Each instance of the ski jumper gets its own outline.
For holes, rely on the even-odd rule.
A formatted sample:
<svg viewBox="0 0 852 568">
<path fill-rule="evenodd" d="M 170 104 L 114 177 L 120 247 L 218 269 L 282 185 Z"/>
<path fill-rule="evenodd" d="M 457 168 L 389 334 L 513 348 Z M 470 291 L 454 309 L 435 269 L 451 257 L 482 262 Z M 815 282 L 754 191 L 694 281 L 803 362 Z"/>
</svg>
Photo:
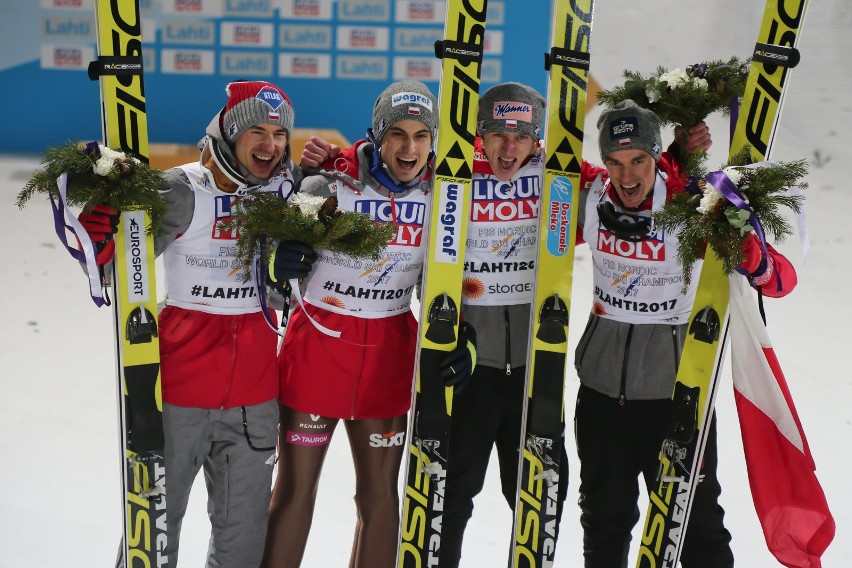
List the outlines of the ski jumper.
<svg viewBox="0 0 852 568">
<path fill-rule="evenodd" d="M 301 190 L 317 195 L 336 195 L 339 210 L 363 212 L 375 220 L 395 224 L 395 235 L 376 260 L 353 258 L 322 249 L 304 285 L 305 308 L 296 307 L 287 329 L 279 359 L 281 416 L 279 439 L 281 458 L 272 498 L 263 567 L 288 568 L 300 566 L 311 525 L 319 479 L 329 444 L 338 423 L 343 420 L 353 458 L 356 482 L 355 501 L 358 514 L 350 566 L 391 566 L 396 554 L 396 534 L 399 524 L 398 474 L 405 441 L 406 413 L 410 407 L 418 326 L 409 306 L 421 275 L 425 256 L 423 231 L 432 191 L 426 167 L 423 177 L 409 189 L 394 191 L 379 184 L 369 171 L 374 145 L 362 140 L 342 154 L 337 168 L 305 179 Z M 324 334 L 306 316 L 341 334 L 338 339 Z"/>
<path fill-rule="evenodd" d="M 653 212 L 659 211 L 674 192 L 684 191 L 683 181 L 669 153 L 664 153 L 658 163 L 654 188 L 638 211 L 624 209 L 602 170 L 587 170 L 580 196 L 578 242 L 588 242 L 593 258 L 594 297 L 592 313 L 576 350 L 575 365 L 580 381 L 575 417 L 576 446 L 581 463 L 580 488 L 581 523 L 584 529 L 584 552 L 586 568 L 626 566 L 632 528 L 640 518 L 638 477 L 641 473 L 648 488 L 657 484 L 659 450 L 666 432 L 672 392 L 697 284 L 697 277 L 684 292 L 682 270 L 677 259 L 678 234 L 651 227 L 646 239 L 623 240 L 608 230 L 598 218 L 597 204 L 611 202 L 622 221 L 650 220 Z M 721 489 L 716 475 L 717 453 L 714 415 L 711 421 L 702 472 L 703 479 L 697 489 L 681 562 L 685 568 L 721 568 L 733 566 L 729 532 L 724 526 L 724 512 L 717 502 Z M 795 286 L 795 272 L 787 260 L 770 247 L 776 272 L 784 283 L 783 292 L 765 287 L 767 295 L 783 295 Z"/>
<path fill-rule="evenodd" d="M 221 173 L 206 147 L 200 161 L 165 171 L 166 186 L 162 190 L 167 205 L 160 232 L 154 237 L 157 254 L 162 254 L 165 271 L 166 301 L 159 317 L 164 426 L 166 439 L 165 458 L 168 465 L 167 552 L 171 565 L 177 565 L 180 530 L 192 485 L 202 467 L 207 480 L 208 508 L 212 529 L 207 562 L 223 566 L 258 566 L 263 551 L 278 424 L 277 336 L 269 328 L 261 312 L 253 279 L 246 280 L 236 255 L 236 233 L 223 231 L 217 223 L 230 219 L 234 204 L 242 195 L 223 191 L 216 185 Z M 301 173 L 291 164 L 270 179 L 264 188 L 288 196 L 299 180 Z M 225 144 L 217 132 L 213 132 L 221 145 Z"/>
<path fill-rule="evenodd" d="M 543 177 L 543 152 L 540 148 L 520 167 L 511 180 L 501 181 L 495 177 L 477 139 L 466 252 L 461 317 L 473 326 L 477 334 L 477 365 L 471 378 L 453 397 L 452 431 L 442 524 L 441 565 L 451 567 L 459 565 L 465 528 L 473 512 L 473 500 L 482 490 L 492 448 L 497 448 L 502 493 L 510 508 L 514 508 L 524 396 L 525 369 L 534 283 L 540 196 Z M 559 516 L 567 490 L 568 475 L 560 476 L 559 497 Z M 563 443 L 561 465 L 567 473 L 567 457 Z"/>
</svg>

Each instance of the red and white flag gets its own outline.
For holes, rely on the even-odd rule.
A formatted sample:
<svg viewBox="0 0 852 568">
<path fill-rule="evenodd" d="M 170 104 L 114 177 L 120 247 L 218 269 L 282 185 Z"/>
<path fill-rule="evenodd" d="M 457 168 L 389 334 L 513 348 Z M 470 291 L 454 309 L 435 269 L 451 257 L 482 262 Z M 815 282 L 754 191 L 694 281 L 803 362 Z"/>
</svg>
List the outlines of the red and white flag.
<svg viewBox="0 0 852 568">
<path fill-rule="evenodd" d="M 733 276 L 731 280 L 731 344 L 734 393 L 741 427 L 747 470 L 754 503 L 769 550 L 781 564 L 789 568 L 820 568 L 822 554 L 834 538 L 835 524 L 822 489 L 815 475 L 815 466 L 787 384 L 757 308 L 753 292 L 743 277 Z"/>
</svg>

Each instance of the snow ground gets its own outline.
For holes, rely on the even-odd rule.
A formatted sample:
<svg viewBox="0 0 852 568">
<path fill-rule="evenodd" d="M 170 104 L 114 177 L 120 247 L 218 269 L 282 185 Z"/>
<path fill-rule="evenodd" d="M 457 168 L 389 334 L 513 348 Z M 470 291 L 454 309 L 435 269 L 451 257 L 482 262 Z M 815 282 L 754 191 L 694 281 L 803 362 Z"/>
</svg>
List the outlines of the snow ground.
<svg viewBox="0 0 852 568">
<path fill-rule="evenodd" d="M 0 306 L 7 322 L 0 329 L 3 371 L 0 382 L 0 504 L 0 567 L 83 567 L 112 565 L 120 529 L 119 478 L 111 314 L 95 308 L 87 296 L 86 280 L 52 233 L 48 203 L 33 203 L 20 212 L 13 204 L 16 195 L 38 164 L 35 156 L 0 156 L 0 212 L 9 231 L 10 261 L 0 275 Z M 793 241 L 781 248 L 799 261 L 799 288 L 787 299 L 766 301 L 770 335 L 791 388 L 818 468 L 817 472 L 837 524 L 837 536 L 823 557 L 825 567 L 845 567 L 852 557 L 852 486 L 848 481 L 852 455 L 840 441 L 852 437 L 852 376 L 843 356 L 852 333 L 844 326 L 852 319 L 852 308 L 843 291 L 852 274 L 846 251 L 845 212 L 852 210 L 852 193 L 843 190 L 841 172 L 852 160 L 852 148 L 839 137 L 852 126 L 852 92 L 850 11 L 844 0 L 812 2 L 800 45 L 804 61 L 793 74 L 773 156 L 780 159 L 813 159 L 806 207 L 809 224 L 810 259 L 803 266 Z M 623 68 L 650 71 L 658 65 L 681 67 L 696 61 L 747 54 L 761 13 L 734 0 L 709 3 L 663 2 L 665 18 L 654 23 L 641 20 L 640 4 L 616 0 L 600 3 L 595 23 L 592 72 L 604 86 L 616 83 Z M 730 383 L 725 382 L 717 403 L 723 500 L 738 566 L 767 567 L 779 565 L 766 550 L 749 494 Z M 344 436 L 332 441 L 304 567 L 347 566 L 354 516 L 351 462 Z M 468 529 L 463 566 L 503 566 L 512 517 L 500 496 L 496 468 L 492 468 Z M 570 489 L 556 558 L 558 566 L 575 566 L 581 563 L 581 535 L 576 497 L 578 461 L 569 435 Z M 182 566 L 202 566 L 208 533 L 203 484 L 199 477 L 184 527 L 181 550 Z M 588 250 L 578 248 L 571 339 L 574 344 L 588 314 L 591 282 Z M 719 164 L 725 160 L 725 121 L 710 122 L 717 141 L 713 157 Z M 593 132 L 596 112 L 589 113 L 586 158 L 597 161 Z M 578 382 L 570 370 L 566 395 L 570 408 Z"/>
</svg>

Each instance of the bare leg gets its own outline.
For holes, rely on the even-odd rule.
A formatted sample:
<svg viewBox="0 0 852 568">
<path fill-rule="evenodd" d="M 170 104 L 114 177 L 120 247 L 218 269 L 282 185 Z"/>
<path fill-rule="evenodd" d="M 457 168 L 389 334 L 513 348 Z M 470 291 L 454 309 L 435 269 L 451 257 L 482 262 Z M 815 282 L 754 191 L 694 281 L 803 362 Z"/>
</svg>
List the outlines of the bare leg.
<svg viewBox="0 0 852 568">
<path fill-rule="evenodd" d="M 355 500 L 358 516 L 349 568 L 393 568 L 396 558 L 399 521 L 399 467 L 404 448 L 406 416 L 387 419 L 366 419 L 345 422 L 355 466 L 356 480 L 356 491 Z"/>
<path fill-rule="evenodd" d="M 312 521 L 319 479 L 330 441 L 338 420 L 295 411 L 282 405 L 280 414 L 278 474 L 273 487 L 262 568 L 298 568 L 301 563 Z"/>
</svg>

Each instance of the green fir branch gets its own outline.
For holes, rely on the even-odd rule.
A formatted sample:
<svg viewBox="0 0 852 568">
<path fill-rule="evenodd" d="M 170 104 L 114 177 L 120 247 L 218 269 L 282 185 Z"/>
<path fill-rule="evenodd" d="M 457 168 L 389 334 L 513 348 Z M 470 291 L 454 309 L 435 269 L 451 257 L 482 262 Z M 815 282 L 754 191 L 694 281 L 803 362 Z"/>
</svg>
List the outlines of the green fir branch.
<svg viewBox="0 0 852 568">
<path fill-rule="evenodd" d="M 753 227 L 744 223 L 748 213 L 739 209 L 723 197 L 716 195 L 717 199 L 708 212 L 701 210 L 704 197 L 717 191 L 703 178 L 699 183 L 703 193 L 697 195 L 681 193 L 672 196 L 661 210 L 653 215 L 655 228 L 667 231 L 679 231 L 678 260 L 684 272 L 684 289 L 691 283 L 691 268 L 697 260 L 703 257 L 708 246 L 721 258 L 725 274 L 731 274 L 745 261 L 743 246 Z M 735 170 L 728 175 L 733 176 L 740 191 L 762 226 L 768 240 L 780 242 L 793 233 L 792 227 L 782 213 L 785 208 L 797 213 L 801 212 L 804 200 L 804 195 L 790 193 L 788 189 L 795 186 L 804 191 L 808 186 L 804 180 L 808 172 L 806 160 L 774 163 L 756 168 L 732 168 L 746 165 L 751 150 L 747 147 L 743 152 L 733 157 L 726 171 Z"/>
<path fill-rule="evenodd" d="M 275 193 L 251 192 L 247 199 L 242 200 L 232 221 L 224 221 L 220 223 L 225 230 L 238 229 L 237 256 L 247 273 L 253 260 L 261 252 L 260 243 L 264 243 L 262 265 L 267 263 L 270 252 L 277 241 L 290 240 L 302 242 L 316 249 L 326 250 L 355 258 L 367 258 L 378 259 L 393 236 L 395 229 L 394 223 L 376 223 L 366 214 L 337 210 L 337 196 L 328 197 L 316 213 L 303 213 L 299 206 L 283 200 Z"/>
<path fill-rule="evenodd" d="M 16 204 L 21 209 L 38 194 L 59 198 L 57 179 L 65 172 L 68 176 L 66 202 L 68 206 L 81 208 L 88 211 L 97 204 L 104 204 L 119 211 L 144 210 L 151 220 L 148 233 L 156 233 L 165 210 L 165 202 L 160 191 L 165 183 L 161 172 L 140 161 L 121 153 L 117 154 L 105 176 L 94 172 L 101 151 L 108 150 L 94 143 L 84 144 L 70 141 L 63 145 L 49 149 L 45 152 L 41 168 L 34 173 L 17 197 Z"/>
</svg>

